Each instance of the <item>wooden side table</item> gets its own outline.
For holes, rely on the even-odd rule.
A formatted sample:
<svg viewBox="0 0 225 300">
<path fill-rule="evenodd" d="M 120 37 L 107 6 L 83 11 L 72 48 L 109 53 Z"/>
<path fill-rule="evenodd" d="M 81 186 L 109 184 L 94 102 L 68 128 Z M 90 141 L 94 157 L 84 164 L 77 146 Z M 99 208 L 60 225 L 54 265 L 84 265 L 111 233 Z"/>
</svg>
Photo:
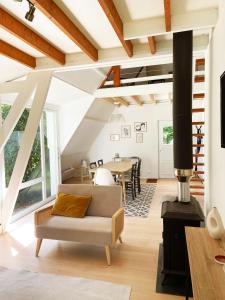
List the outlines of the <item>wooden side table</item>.
<svg viewBox="0 0 225 300">
<path fill-rule="evenodd" d="M 223 266 L 219 264 L 214 261 L 214 257 L 217 255 L 225 255 L 225 243 L 220 240 L 215 240 L 210 237 L 206 228 L 202 228 L 186 227 L 185 229 L 189 262 L 190 268 L 194 300 L 225 300 L 225 273 L 223 270 Z"/>
</svg>

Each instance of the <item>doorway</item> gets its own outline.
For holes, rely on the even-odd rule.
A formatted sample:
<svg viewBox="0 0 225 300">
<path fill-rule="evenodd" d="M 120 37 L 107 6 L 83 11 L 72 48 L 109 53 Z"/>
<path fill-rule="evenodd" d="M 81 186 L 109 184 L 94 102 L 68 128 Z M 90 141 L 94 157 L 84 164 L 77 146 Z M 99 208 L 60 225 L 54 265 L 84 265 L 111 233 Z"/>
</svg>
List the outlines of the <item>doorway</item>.
<svg viewBox="0 0 225 300">
<path fill-rule="evenodd" d="M 160 120 L 158 124 L 158 130 L 159 150 L 159 158 L 158 162 L 159 164 L 158 168 L 159 172 L 159 178 L 174 178 L 174 173 L 173 152 L 173 126 L 172 121 L 170 121 Z"/>
</svg>

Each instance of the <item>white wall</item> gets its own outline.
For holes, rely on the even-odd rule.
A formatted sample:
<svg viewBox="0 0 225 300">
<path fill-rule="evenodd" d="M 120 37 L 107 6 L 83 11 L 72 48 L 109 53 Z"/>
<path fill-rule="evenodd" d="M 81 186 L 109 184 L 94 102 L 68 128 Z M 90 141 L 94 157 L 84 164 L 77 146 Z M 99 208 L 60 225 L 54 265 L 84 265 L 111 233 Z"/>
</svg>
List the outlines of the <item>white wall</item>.
<svg viewBox="0 0 225 300">
<path fill-rule="evenodd" d="M 221 0 L 221 4 L 219 12 L 219 20 L 217 24 L 213 33 L 212 40 L 211 65 L 210 108 L 210 118 L 209 123 L 210 144 L 209 151 L 210 169 L 209 167 L 210 175 L 210 199 L 212 206 L 216 206 L 219 210 L 222 217 L 225 226 L 225 149 L 221 149 L 220 134 L 220 76 L 225 70 L 225 38 L 224 40 L 225 32 L 225 2 Z"/>
<path fill-rule="evenodd" d="M 84 117 L 88 109 L 94 100 L 94 96 L 87 96 L 85 97 L 81 97 L 77 99 L 74 99 L 74 101 L 64 105 L 60 108 L 58 113 L 59 133 L 59 142 L 60 152 L 62 153 L 67 145 L 71 139 L 75 131 Z"/>
<path fill-rule="evenodd" d="M 124 138 L 116 142 L 110 141 L 110 134 L 121 134 L 121 124 L 110 123 L 106 123 L 93 143 L 88 154 L 90 161 L 95 161 L 102 158 L 105 161 L 111 161 L 115 153 L 119 153 L 122 156 L 140 156 L 143 160 L 142 177 L 154 178 L 158 178 L 158 120 L 172 120 L 172 105 L 168 103 L 162 103 L 160 104 L 146 104 L 142 106 L 132 105 L 128 107 L 122 107 L 118 110 L 125 116 L 126 123 L 123 124 L 131 125 L 131 138 Z M 136 143 L 136 135 L 134 131 L 134 122 L 138 122 L 140 121 L 146 121 L 148 126 L 147 132 L 144 133 L 144 143 Z"/>
<path fill-rule="evenodd" d="M 75 116 L 80 119 L 78 126 L 75 126 L 72 134 L 69 141 L 63 151 L 61 157 L 61 161 L 62 169 L 65 169 L 71 166 L 75 166 L 79 165 L 82 159 L 88 159 L 87 154 L 91 146 L 95 140 L 99 133 L 108 121 L 108 119 L 112 112 L 114 108 L 114 106 L 108 102 L 101 100 L 95 100 L 86 110 L 82 110 L 79 115 L 73 115 L 73 123 Z M 71 115 L 71 111 L 69 111 L 67 116 L 65 111 L 65 119 L 64 130 L 66 124 L 68 128 L 68 124 L 70 121 Z"/>
</svg>

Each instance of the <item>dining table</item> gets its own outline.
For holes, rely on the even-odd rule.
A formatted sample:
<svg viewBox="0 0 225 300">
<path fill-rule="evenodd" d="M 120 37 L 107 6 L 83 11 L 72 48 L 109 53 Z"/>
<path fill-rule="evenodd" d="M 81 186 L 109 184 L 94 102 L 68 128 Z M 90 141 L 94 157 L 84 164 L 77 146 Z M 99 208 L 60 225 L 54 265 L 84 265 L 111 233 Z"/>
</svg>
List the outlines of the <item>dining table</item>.
<svg viewBox="0 0 225 300">
<path fill-rule="evenodd" d="M 134 162 L 130 159 L 126 159 L 128 160 L 115 161 L 111 161 L 103 164 L 100 168 L 104 168 L 109 170 L 112 174 L 118 175 L 120 178 L 122 187 L 123 201 L 126 202 L 126 194 L 125 177 L 125 173 L 131 170 Z M 95 171 L 98 169 L 96 168 L 94 169 L 90 169 L 90 172 L 95 173 Z"/>
</svg>

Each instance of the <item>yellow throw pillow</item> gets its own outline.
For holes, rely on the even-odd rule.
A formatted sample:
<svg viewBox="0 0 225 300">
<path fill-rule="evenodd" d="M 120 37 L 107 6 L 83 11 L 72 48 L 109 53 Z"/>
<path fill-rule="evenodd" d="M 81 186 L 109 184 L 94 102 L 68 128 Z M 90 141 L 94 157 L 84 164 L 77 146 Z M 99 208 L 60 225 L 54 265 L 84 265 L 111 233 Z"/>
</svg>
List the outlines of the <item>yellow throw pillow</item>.
<svg viewBox="0 0 225 300">
<path fill-rule="evenodd" d="M 56 201 L 53 207 L 52 211 L 52 215 L 56 215 L 69 217 L 82 218 L 84 217 L 90 203 L 91 199 L 91 195 L 83 195 L 67 194 L 59 192 L 57 196 Z"/>
</svg>

